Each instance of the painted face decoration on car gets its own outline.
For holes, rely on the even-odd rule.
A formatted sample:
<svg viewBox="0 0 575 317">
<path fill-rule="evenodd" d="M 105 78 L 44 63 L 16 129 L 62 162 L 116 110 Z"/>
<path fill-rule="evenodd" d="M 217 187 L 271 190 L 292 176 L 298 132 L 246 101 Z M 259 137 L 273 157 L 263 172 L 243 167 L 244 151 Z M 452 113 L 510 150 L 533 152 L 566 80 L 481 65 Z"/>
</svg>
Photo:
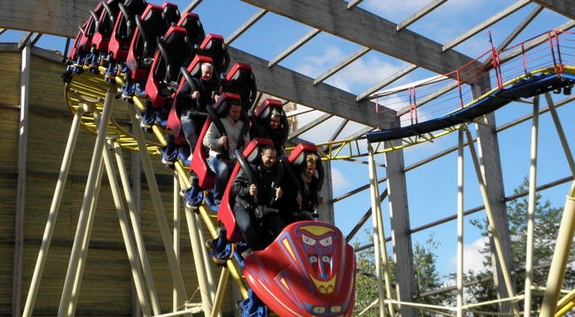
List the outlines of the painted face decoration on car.
<svg viewBox="0 0 575 317">
<path fill-rule="evenodd" d="M 307 225 L 298 228 L 296 231 L 296 236 L 301 237 L 303 249 L 307 257 L 311 269 L 308 273 L 319 293 L 328 294 L 333 292 L 338 276 L 331 271 L 334 266 L 333 260 L 334 250 L 334 241 L 336 238 L 336 232 L 330 228 L 322 226 Z"/>
</svg>

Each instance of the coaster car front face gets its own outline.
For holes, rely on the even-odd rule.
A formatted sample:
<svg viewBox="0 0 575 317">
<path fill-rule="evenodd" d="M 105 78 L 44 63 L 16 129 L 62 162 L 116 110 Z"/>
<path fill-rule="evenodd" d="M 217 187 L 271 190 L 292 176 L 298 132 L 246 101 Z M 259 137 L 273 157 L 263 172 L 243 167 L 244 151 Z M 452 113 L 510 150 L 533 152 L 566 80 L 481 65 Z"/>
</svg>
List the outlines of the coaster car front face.
<svg viewBox="0 0 575 317">
<path fill-rule="evenodd" d="M 351 316 L 353 311 L 355 292 L 355 256 L 353 248 L 346 243 L 340 230 L 331 224 L 318 221 L 300 221 L 287 226 L 271 245 L 264 250 L 251 253 L 245 260 L 245 265 L 243 271 L 249 285 L 263 302 L 276 313 L 281 316 Z"/>
</svg>

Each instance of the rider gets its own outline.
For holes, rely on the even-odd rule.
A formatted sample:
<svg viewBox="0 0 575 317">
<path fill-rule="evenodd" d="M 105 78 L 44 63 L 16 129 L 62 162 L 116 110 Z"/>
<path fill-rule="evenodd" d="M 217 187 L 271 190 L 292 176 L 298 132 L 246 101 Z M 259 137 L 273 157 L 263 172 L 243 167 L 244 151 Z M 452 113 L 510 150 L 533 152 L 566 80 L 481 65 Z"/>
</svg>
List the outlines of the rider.
<svg viewBox="0 0 575 317">
<path fill-rule="evenodd" d="M 240 161 L 241 168 L 231 184 L 230 195 L 235 197 L 235 206 L 230 206 L 233 210 L 238 228 L 247 247 L 252 250 L 261 250 L 271 243 L 276 236 L 285 226 L 282 220 L 281 212 L 279 207 L 288 205 L 282 202 L 284 181 L 284 165 L 278 162 L 276 151 L 271 144 L 262 145 L 253 163 L 248 163 L 245 159 Z M 236 245 L 227 239 L 225 228 L 220 228 L 217 238 L 206 242 L 206 246 L 210 249 L 213 262 L 221 266 L 234 255 Z"/>
<path fill-rule="evenodd" d="M 203 140 L 203 145 L 209 149 L 209 158 L 206 160 L 210 168 L 216 175 L 213 193 L 213 202 L 215 206 L 219 205 L 234 165 L 236 162 L 235 151 L 244 147 L 249 141 L 247 130 L 243 125 L 248 123 L 242 120 L 242 107 L 240 103 L 230 103 L 226 116 L 220 120 L 221 125 L 215 121 L 211 122 Z"/>
<path fill-rule="evenodd" d="M 217 76 L 213 76 L 214 66 L 208 62 L 201 65 L 201 74 L 200 78 L 193 77 L 191 85 L 186 83 L 176 98 L 182 98 L 178 101 L 188 101 L 183 103 L 182 111 L 180 117 L 184 134 L 190 146 L 190 151 L 193 151 L 198 138 L 199 133 L 207 116 L 205 107 L 213 105 L 218 96 L 214 94 L 218 87 Z"/>
<path fill-rule="evenodd" d="M 281 200 L 283 195 L 284 175 L 283 165 L 277 162 L 277 151 L 271 146 L 264 146 L 261 150 L 259 160 L 240 170 L 232 185 L 232 194 L 235 198 L 234 211 L 237 225 L 246 244 L 253 250 L 259 250 L 263 249 L 272 242 L 285 226 L 280 214 Z"/>
<path fill-rule="evenodd" d="M 250 134 L 252 138 L 258 137 L 263 138 L 268 138 L 272 140 L 279 156 L 284 156 L 286 153 L 284 145 L 288 137 L 289 129 L 289 124 L 285 113 L 282 107 L 282 104 L 279 100 L 267 98 L 260 106 L 255 114 L 252 118 L 252 125 L 250 130 Z"/>
</svg>

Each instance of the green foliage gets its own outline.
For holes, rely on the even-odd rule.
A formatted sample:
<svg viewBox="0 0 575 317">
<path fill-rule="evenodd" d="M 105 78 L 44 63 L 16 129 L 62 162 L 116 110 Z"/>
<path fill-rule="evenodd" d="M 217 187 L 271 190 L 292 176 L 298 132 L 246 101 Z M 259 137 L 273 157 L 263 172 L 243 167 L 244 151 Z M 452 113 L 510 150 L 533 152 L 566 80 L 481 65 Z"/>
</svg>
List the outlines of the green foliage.
<svg viewBox="0 0 575 317">
<path fill-rule="evenodd" d="M 537 194 L 535 201 L 533 255 L 533 265 L 534 269 L 532 281 L 534 286 L 544 287 L 549 273 L 549 265 L 553 257 L 554 247 L 562 215 L 562 208 L 552 207 L 549 201 L 542 201 L 541 195 Z M 515 276 L 517 286 L 516 293 L 524 293 L 525 267 L 526 256 L 529 197 L 522 198 L 508 202 L 507 209 L 509 224 L 509 233 L 511 237 Z M 486 244 L 481 250 L 486 264 L 486 270 L 475 275 L 468 275 L 467 279 L 479 279 L 484 278 L 482 282 L 469 288 L 468 292 L 475 302 L 493 300 L 497 298 L 492 279 L 485 278 L 492 275 L 490 268 L 491 261 L 489 245 Z M 575 271 L 567 266 L 564 284 L 565 288 L 572 289 L 575 282 Z M 513 193 L 517 195 L 527 192 L 529 183 L 525 178 L 523 182 Z M 532 311 L 537 311 L 542 299 L 542 294 L 534 294 Z M 486 221 L 475 221 L 471 223 L 483 230 L 484 237 L 488 234 Z M 482 307 L 482 310 L 496 312 L 498 307 L 493 305 L 488 307 Z"/>
<path fill-rule="evenodd" d="M 534 247 L 533 251 L 534 267 L 533 286 L 545 286 L 554 250 L 555 240 L 557 236 L 563 209 L 551 206 L 550 201 L 542 201 L 541 196 L 537 194 L 534 219 Z M 444 286 L 436 266 L 437 260 L 435 252 L 439 246 L 438 242 L 434 241 L 432 234 L 424 244 L 415 243 L 414 248 L 413 260 L 418 291 L 417 303 L 444 306 L 455 306 L 456 298 L 456 290 L 440 291 Z M 524 293 L 525 267 L 527 238 L 528 202 L 529 197 L 525 197 L 508 202 L 507 209 L 515 270 L 514 275 L 517 285 L 516 294 Z M 358 272 L 356 283 L 356 309 L 364 309 L 376 302 L 379 295 L 373 248 L 366 248 L 356 253 Z M 484 255 L 485 270 L 480 272 L 468 272 L 464 277 L 465 303 L 481 303 L 497 299 L 497 293 L 491 268 L 491 250 L 487 242 L 480 252 Z M 466 312 L 466 316 L 484 316 L 490 312 L 498 313 L 498 304 L 491 304 L 478 307 L 478 311 Z M 563 289 L 575 289 L 575 271 L 571 266 L 567 266 Z M 488 236 L 488 229 L 486 220 L 471 222 L 482 230 L 484 236 Z M 532 311 L 537 311 L 541 302 L 541 293 L 534 292 Z M 362 316 L 379 317 L 378 305 L 374 305 L 372 309 L 365 312 Z M 513 192 L 517 195 L 527 192 L 528 182 L 526 178 L 523 183 Z M 441 314 L 423 309 L 419 312 L 422 317 L 441 316 Z M 395 285 L 393 261 L 389 258 L 391 279 L 391 284 Z M 455 274 L 451 274 L 451 278 L 455 281 Z"/>
<path fill-rule="evenodd" d="M 379 296 L 374 254 L 373 248 L 369 248 L 356 252 L 358 273 L 356 281 L 356 309 L 364 309 L 372 305 L 373 308 L 365 312 L 362 316 L 379 317 L 379 312 L 377 302 Z M 436 267 L 437 258 L 434 252 L 438 249 L 439 244 L 430 236 L 427 240 L 425 245 L 418 243 L 415 244 L 414 257 L 414 263 L 418 293 L 423 294 L 440 288 L 442 285 L 439 274 Z M 447 299 L 453 295 L 445 293 L 433 293 L 421 297 L 417 302 L 434 305 L 444 305 Z M 394 265 L 392 259 L 389 258 L 391 284 L 395 286 Z M 436 316 L 432 313 L 425 310 L 420 310 L 420 316 Z M 396 299 L 395 292 L 395 288 L 392 291 L 392 297 Z M 355 248 L 359 247 L 356 242 Z"/>
<path fill-rule="evenodd" d="M 379 296 L 378 283 L 375 273 L 376 272 L 375 261 L 373 253 L 373 249 L 366 249 L 356 252 L 356 256 L 358 272 L 356 279 L 356 300 L 355 305 L 356 309 L 364 309 L 377 301 Z M 379 316 L 379 309 L 371 309 L 361 316 L 375 317 Z M 359 245 L 355 245 L 356 249 Z"/>
</svg>

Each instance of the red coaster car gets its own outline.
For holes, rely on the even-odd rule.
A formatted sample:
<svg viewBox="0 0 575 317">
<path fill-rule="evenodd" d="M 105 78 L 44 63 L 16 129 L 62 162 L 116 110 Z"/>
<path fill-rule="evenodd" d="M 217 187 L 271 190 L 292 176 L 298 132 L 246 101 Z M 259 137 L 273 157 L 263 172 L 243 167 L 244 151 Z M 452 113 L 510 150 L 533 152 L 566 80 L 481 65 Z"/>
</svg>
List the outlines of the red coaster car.
<svg viewBox="0 0 575 317">
<path fill-rule="evenodd" d="M 111 38 L 115 23 L 115 19 L 117 15 L 119 10 L 118 6 L 120 1 L 114 0 L 110 0 L 106 2 L 102 1 L 103 8 L 102 12 L 98 15 L 92 11 L 91 13 L 96 21 L 96 25 L 95 32 L 92 39 L 92 43 L 94 48 L 98 51 L 105 54 L 108 52 L 108 48 L 110 39 Z"/>
<path fill-rule="evenodd" d="M 227 47 L 222 36 L 218 34 L 213 34 L 209 33 L 204 39 L 200 45 L 198 49 L 198 54 L 199 54 L 211 57 L 213 59 L 214 73 L 218 75 L 224 73 L 227 69 L 229 65 L 230 61 L 229 53 L 227 51 Z"/>
<path fill-rule="evenodd" d="M 97 17 L 101 14 L 104 9 L 103 2 L 99 2 L 96 6 L 91 12 L 88 18 L 79 29 L 75 39 L 73 48 L 72 48 L 68 57 L 69 60 L 78 62 L 79 63 L 83 63 L 83 60 L 78 61 L 77 58 L 82 58 L 91 50 L 92 42 L 92 38 L 96 29 Z"/>
<path fill-rule="evenodd" d="M 173 95 L 176 91 L 181 67 L 188 65 L 194 55 L 192 46 L 189 42 L 186 29 L 179 26 L 171 26 L 167 31 L 163 37 L 157 39 L 157 49 L 154 55 L 150 73 L 146 85 L 146 93 L 151 100 L 153 108 L 164 109 L 171 103 Z"/>
<path fill-rule="evenodd" d="M 181 127 L 181 123 L 180 116 L 182 109 L 185 105 L 178 105 L 178 99 L 176 98 L 172 104 L 168 118 L 167 126 L 172 132 L 175 138 L 174 139 L 175 143 L 179 145 L 186 145 L 187 143 Z M 183 89 L 186 82 L 191 86 L 192 77 L 197 78 L 201 77 L 201 64 L 206 63 L 213 63 L 211 57 L 196 55 L 189 64 L 185 70 L 186 73 L 182 73 L 176 95 Z M 193 152 L 194 148 L 189 150 Z M 187 99 L 186 102 L 190 102 Z M 181 73 L 182 69 L 180 69 Z"/>
<path fill-rule="evenodd" d="M 175 23 L 179 20 L 180 14 L 177 5 L 165 1 L 162 6 L 149 3 L 141 16 L 137 16 L 135 20 L 136 26 L 126 60 L 126 65 L 131 73 L 130 78 L 135 81 L 146 81 L 152 64 L 154 55 L 157 47 L 157 38 L 163 36 L 171 24 Z"/>
<path fill-rule="evenodd" d="M 233 206 L 235 205 L 235 201 L 231 194 L 231 185 L 242 167 L 238 162 L 234 167 L 234 168 L 230 176 L 230 180 L 223 195 L 218 214 L 218 221 L 220 221 L 226 229 L 226 237 L 228 240 L 233 242 L 242 240 L 239 230 L 236 225 L 235 215 L 233 211 Z M 264 138 L 253 138 L 246 146 L 241 155 L 247 163 L 251 163 L 260 157 L 260 151 L 263 146 L 273 146 L 272 140 Z"/>
<path fill-rule="evenodd" d="M 252 290 L 262 302 L 279 316 L 352 316 L 355 297 L 355 279 L 356 263 L 354 250 L 345 240 L 340 230 L 333 225 L 325 222 L 311 220 L 295 222 L 286 226 L 273 243 L 263 250 L 250 253 L 244 260 L 242 272 Z M 237 242 L 242 240 L 236 221 L 233 207 L 235 202 L 231 194 L 231 186 L 227 185 L 218 213 L 218 219 L 226 229 L 226 237 L 229 241 Z M 274 145 L 270 139 L 254 138 L 242 152 L 241 159 L 238 155 L 238 161 L 244 160 L 243 165 L 251 163 L 258 159 L 262 147 Z M 296 147 L 293 159 L 295 164 L 305 153 L 314 151 L 315 146 L 302 145 Z M 237 163 L 229 179 L 235 179 L 243 163 Z"/>
<path fill-rule="evenodd" d="M 288 225 L 280 234 L 270 246 L 263 250 L 253 252 L 245 258 L 243 272 L 248 284 L 260 299 L 264 303 L 279 316 L 352 316 L 355 297 L 355 279 L 356 263 L 354 250 L 345 240 L 340 230 L 332 224 L 318 221 L 300 221 Z"/>
<path fill-rule="evenodd" d="M 284 145 L 288 137 L 289 131 L 289 123 L 281 101 L 273 98 L 266 98 L 251 117 L 252 128 L 250 132 L 251 137 L 257 137 L 270 138 L 274 143 L 274 145 L 280 156 L 285 154 Z M 280 120 L 279 125 L 276 129 L 272 129 L 270 125 L 271 118 L 273 113 L 278 113 L 280 116 Z"/>
<path fill-rule="evenodd" d="M 223 93 L 212 107 L 207 106 L 206 109 L 209 115 L 198 138 L 198 141 L 195 148 L 192 153 L 193 157 L 190 166 L 190 170 L 197 175 L 200 188 L 211 189 L 214 187 L 215 178 L 215 174 L 208 165 L 207 160 L 209 156 L 208 149 L 204 146 L 202 142 L 212 121 L 217 125 L 221 125 L 220 119 L 226 115 L 231 104 L 240 104 L 240 98 L 238 94 Z M 223 127 L 217 127 L 222 131 Z M 225 128 L 222 134 L 225 135 Z"/>
<path fill-rule="evenodd" d="M 108 47 L 109 52 L 113 60 L 120 62 L 125 62 L 133 35 L 135 28 L 135 19 L 136 15 L 140 15 L 146 7 L 146 3 L 145 0 L 131 0 L 118 4 L 119 11 L 116 17 L 115 25 L 110 40 Z"/>
<path fill-rule="evenodd" d="M 188 12 L 183 12 L 179 21 L 177 25 L 186 29 L 190 44 L 195 48 L 200 46 L 205 37 L 205 32 L 202 24 L 198 15 L 194 13 Z"/>
<path fill-rule="evenodd" d="M 248 112 L 253 106 L 257 96 L 257 86 L 255 76 L 250 65 L 245 63 L 235 62 L 221 82 L 221 91 L 239 94 L 242 102 L 243 111 Z"/>
</svg>

